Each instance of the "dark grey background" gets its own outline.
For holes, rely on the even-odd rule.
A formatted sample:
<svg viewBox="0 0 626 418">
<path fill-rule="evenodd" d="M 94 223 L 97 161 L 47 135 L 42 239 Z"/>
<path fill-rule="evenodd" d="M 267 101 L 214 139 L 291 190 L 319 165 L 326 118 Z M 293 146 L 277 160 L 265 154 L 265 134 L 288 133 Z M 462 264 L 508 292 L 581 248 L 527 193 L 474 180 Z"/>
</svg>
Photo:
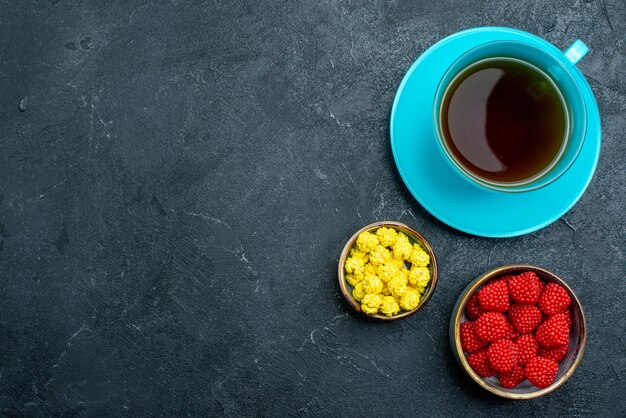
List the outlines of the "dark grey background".
<svg viewBox="0 0 626 418">
<path fill-rule="evenodd" d="M 285 2 L 221 1 L 34 1 L 3 2 L 0 11 L 0 410 L 4 415 L 61 416 L 249 415 L 376 416 L 522 415 L 617 416 L 626 414 L 625 150 L 626 112 L 626 6 L 623 1 L 424 1 L 402 2 L 320 1 Z M 592 52 L 579 64 L 596 94 L 603 119 L 603 148 L 597 172 L 583 199 L 561 220 L 535 234 L 513 239 L 483 239 L 454 231 L 427 214 L 408 193 L 393 164 L 389 142 L 389 112 L 396 88 L 409 65 L 430 45 L 455 31 L 481 25 L 506 25 L 530 31 L 565 49 L 577 37 L 588 43 Z M 468 379 L 452 359 L 446 328 L 453 303 L 469 280 L 495 266 L 518 262 L 534 263 L 566 277 L 585 304 L 590 331 L 587 352 L 576 374 L 556 392 L 539 400 L 517 403 L 489 396 Z M 336 263 L 343 243 L 359 226 L 382 219 L 402 220 L 422 232 L 432 242 L 441 263 L 440 285 L 425 310 L 393 325 L 374 323 L 356 317 L 341 301 L 336 282 Z"/>
</svg>

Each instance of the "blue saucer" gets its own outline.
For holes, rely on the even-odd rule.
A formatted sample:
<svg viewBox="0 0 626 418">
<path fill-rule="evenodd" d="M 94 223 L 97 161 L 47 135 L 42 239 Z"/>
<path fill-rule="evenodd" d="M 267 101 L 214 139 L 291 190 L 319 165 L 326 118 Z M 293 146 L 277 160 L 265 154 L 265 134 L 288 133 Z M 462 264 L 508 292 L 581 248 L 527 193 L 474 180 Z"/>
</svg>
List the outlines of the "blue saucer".
<svg viewBox="0 0 626 418">
<path fill-rule="evenodd" d="M 469 49 L 483 43 L 496 40 L 520 40 L 538 45 L 554 47 L 545 40 L 523 31 L 499 27 L 482 27 L 456 33 L 434 44 L 414 62 L 403 79 L 396 94 L 391 113 L 390 132 L 393 155 L 400 174 L 407 187 L 420 204 L 434 216 L 452 227 L 470 234 L 488 237 L 511 237 L 526 234 L 542 228 L 559 219 L 579 200 L 589 184 L 597 165 L 601 144 L 601 131 L 599 111 L 593 93 L 582 74 L 576 69 L 573 74 L 580 84 L 586 104 L 588 116 L 586 137 L 579 155 L 568 171 L 548 186 L 530 192 L 505 194 L 484 190 L 469 183 L 452 170 L 439 149 L 434 132 L 432 112 L 434 97 L 440 78 L 453 61 Z"/>
</svg>

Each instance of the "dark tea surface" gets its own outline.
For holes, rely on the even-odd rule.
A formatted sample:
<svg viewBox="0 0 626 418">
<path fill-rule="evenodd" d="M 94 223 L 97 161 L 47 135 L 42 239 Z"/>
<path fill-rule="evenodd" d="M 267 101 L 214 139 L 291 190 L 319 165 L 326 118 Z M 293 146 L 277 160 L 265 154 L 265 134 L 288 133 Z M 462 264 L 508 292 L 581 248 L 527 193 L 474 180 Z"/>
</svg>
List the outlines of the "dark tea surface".
<svg viewBox="0 0 626 418">
<path fill-rule="evenodd" d="M 445 93 L 442 106 L 441 123 L 444 139 L 450 152 L 467 170 L 484 179 L 501 183 L 512 183 L 527 180 L 541 173 L 557 161 L 564 147 L 568 132 L 568 115 L 561 95 L 551 79 L 538 69 L 520 61 L 508 58 L 492 58 L 472 65 L 458 75 L 452 82 Z"/>
</svg>

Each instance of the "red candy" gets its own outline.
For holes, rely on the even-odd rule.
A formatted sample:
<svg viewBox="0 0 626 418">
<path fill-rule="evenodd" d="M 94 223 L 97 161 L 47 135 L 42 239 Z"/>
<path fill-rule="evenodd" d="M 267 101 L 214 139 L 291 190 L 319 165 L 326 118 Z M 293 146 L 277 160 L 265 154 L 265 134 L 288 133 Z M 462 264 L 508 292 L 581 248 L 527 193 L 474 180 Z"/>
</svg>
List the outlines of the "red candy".
<svg viewBox="0 0 626 418">
<path fill-rule="evenodd" d="M 529 334 L 520 336 L 516 341 L 518 349 L 518 360 L 520 365 L 524 366 L 531 360 L 538 355 L 539 351 L 539 345 L 536 339 L 533 335 Z"/>
<path fill-rule="evenodd" d="M 467 360 L 472 369 L 481 377 L 490 377 L 494 375 L 495 371 L 491 367 L 488 358 L 487 349 L 483 349 L 483 350 L 470 354 Z"/>
<path fill-rule="evenodd" d="M 462 323 L 460 329 L 461 345 L 473 370 L 483 378 L 494 376 L 496 372 L 502 388 L 514 388 L 526 379 L 535 386 L 545 388 L 553 383 L 558 371 L 558 364 L 566 357 L 569 347 L 569 338 L 572 322 L 570 309 L 571 298 L 565 288 L 555 283 L 544 283 L 532 270 L 513 276 L 502 276 L 489 282 L 471 296 L 465 308 L 466 317 L 472 320 Z"/>
<path fill-rule="evenodd" d="M 508 335 L 509 331 L 508 323 L 505 317 L 502 313 L 494 312 L 484 312 L 479 319 L 474 322 L 474 329 L 477 336 L 483 341 L 492 342 L 504 338 Z"/>
<path fill-rule="evenodd" d="M 521 334 L 530 334 L 542 323 L 543 317 L 541 311 L 535 305 L 530 305 L 514 304 L 511 308 L 509 314 L 509 318 L 517 332 Z"/>
<path fill-rule="evenodd" d="M 487 345 L 487 341 L 483 341 L 476 336 L 474 329 L 474 323 L 469 321 L 461 324 L 460 329 L 460 335 L 462 347 L 464 351 L 471 353 L 479 350 Z"/>
<path fill-rule="evenodd" d="M 486 285 L 478 291 L 478 300 L 481 307 L 486 311 L 501 312 L 506 312 L 509 308 L 510 305 L 508 289 L 506 282 L 507 281 L 501 280 L 490 283 Z"/>
<path fill-rule="evenodd" d="M 518 365 L 515 365 L 512 370 L 508 372 L 498 373 L 498 378 L 500 383 L 502 387 L 507 388 L 513 388 L 523 381 L 525 378 L 524 371 L 522 367 Z"/>
<path fill-rule="evenodd" d="M 563 311 L 567 309 L 571 303 L 571 299 L 567 291 L 561 286 L 555 283 L 547 283 L 544 288 L 539 298 L 538 305 L 542 312 L 549 315 L 555 314 Z"/>
<path fill-rule="evenodd" d="M 505 339 L 501 339 L 491 344 L 488 349 L 488 356 L 491 367 L 498 372 L 510 372 L 518 363 L 518 352 L 517 345 L 512 341 Z"/>
<path fill-rule="evenodd" d="M 537 356 L 525 367 L 524 372 L 530 383 L 540 388 L 545 388 L 552 384 L 558 371 L 558 364 L 553 360 L 538 356 Z"/>
<path fill-rule="evenodd" d="M 543 284 L 536 274 L 533 272 L 526 272 L 519 275 L 510 277 L 507 281 L 509 292 L 514 301 L 521 304 L 534 304 L 538 302 L 540 294 L 542 290 Z"/>
</svg>

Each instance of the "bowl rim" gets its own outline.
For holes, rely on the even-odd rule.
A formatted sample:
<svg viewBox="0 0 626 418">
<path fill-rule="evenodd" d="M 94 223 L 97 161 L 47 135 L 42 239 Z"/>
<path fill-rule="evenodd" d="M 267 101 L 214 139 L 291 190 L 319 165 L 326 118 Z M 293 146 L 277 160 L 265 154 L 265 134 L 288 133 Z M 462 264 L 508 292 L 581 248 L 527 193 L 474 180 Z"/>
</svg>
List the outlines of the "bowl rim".
<svg viewBox="0 0 626 418">
<path fill-rule="evenodd" d="M 338 261 L 338 272 L 337 276 L 340 289 L 344 298 L 351 306 L 357 312 L 369 318 L 381 321 L 394 321 L 403 319 L 414 314 L 424 306 L 430 299 L 435 289 L 438 282 L 438 267 L 435 254 L 429 242 L 418 232 L 406 224 L 399 222 L 398 221 L 379 221 L 366 225 L 354 233 L 348 240 L 344 246 Z M 418 242 L 430 256 L 431 272 L 431 281 L 427 292 L 423 294 L 417 307 L 409 311 L 405 311 L 399 314 L 390 317 L 379 314 L 368 314 L 362 311 L 361 306 L 354 298 L 348 289 L 343 268 L 349 252 L 354 245 L 359 234 L 363 232 L 373 230 L 381 227 L 390 227 L 402 230 L 413 236 L 409 237 Z"/>
<path fill-rule="evenodd" d="M 587 337 L 587 323 L 582 304 L 572 289 L 561 277 L 546 269 L 528 264 L 511 264 L 495 268 L 474 279 L 463 291 L 459 297 L 452 313 L 451 324 L 454 328 L 453 333 L 453 348 L 455 356 L 463 368 L 476 383 L 486 390 L 501 397 L 517 400 L 524 400 L 536 398 L 550 393 L 557 389 L 572 375 L 579 365 L 584 353 Z M 486 282 L 512 270 L 534 270 L 552 278 L 567 290 L 573 302 L 577 307 L 581 317 L 580 344 L 575 359 L 562 376 L 553 382 L 550 386 L 528 393 L 515 393 L 492 386 L 476 373 L 469 365 L 461 346 L 460 335 L 460 321 L 467 303 L 476 290 Z"/>
</svg>

